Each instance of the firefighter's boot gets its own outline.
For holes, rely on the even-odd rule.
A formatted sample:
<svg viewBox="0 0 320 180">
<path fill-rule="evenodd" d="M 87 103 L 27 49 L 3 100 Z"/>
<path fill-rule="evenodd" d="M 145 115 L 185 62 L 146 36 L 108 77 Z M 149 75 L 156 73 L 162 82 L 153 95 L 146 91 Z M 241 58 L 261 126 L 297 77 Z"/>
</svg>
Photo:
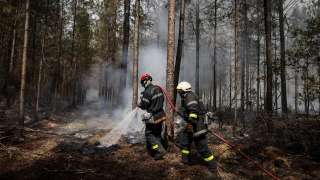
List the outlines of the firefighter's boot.
<svg viewBox="0 0 320 180">
<path fill-rule="evenodd" d="M 211 162 L 207 164 L 207 167 L 210 172 L 216 172 L 217 168 L 217 165 L 215 161 L 211 161 Z"/>
<path fill-rule="evenodd" d="M 184 164 L 189 164 L 187 165 L 191 164 L 190 155 L 190 151 L 186 149 L 182 149 L 181 151 L 181 155 L 182 157 L 181 162 Z"/>
<path fill-rule="evenodd" d="M 162 160 L 164 156 L 166 153 L 165 149 L 161 146 L 163 145 L 160 145 L 156 144 L 152 146 L 152 149 L 156 152 L 154 156 L 154 160 Z"/>
<path fill-rule="evenodd" d="M 205 158 L 203 158 L 204 162 L 204 163 L 207 167 L 210 172 L 215 172 L 217 169 L 217 165 L 215 159 L 214 161 L 214 157 L 215 156 L 211 155 Z"/>
</svg>

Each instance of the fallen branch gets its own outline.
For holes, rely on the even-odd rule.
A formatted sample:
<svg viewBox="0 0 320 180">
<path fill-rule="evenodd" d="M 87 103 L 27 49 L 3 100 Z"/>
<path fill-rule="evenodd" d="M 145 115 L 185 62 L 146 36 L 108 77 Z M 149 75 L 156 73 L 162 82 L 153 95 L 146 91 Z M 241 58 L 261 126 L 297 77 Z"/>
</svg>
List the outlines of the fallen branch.
<svg viewBox="0 0 320 180">
<path fill-rule="evenodd" d="M 13 137 L 11 136 L 3 136 L 5 137 L 1 137 L 0 140 L 1 141 L 10 137 Z"/>
<path fill-rule="evenodd" d="M 67 170 L 69 169 L 61 170 L 53 170 L 45 168 L 42 168 L 46 171 L 56 173 L 73 173 L 80 174 L 91 173 L 95 173 L 95 171 L 91 169 L 84 170 L 78 169 L 80 170 Z"/>
<path fill-rule="evenodd" d="M 40 130 L 38 129 L 24 128 L 24 131 L 31 132 L 37 132 L 45 134 L 54 135 L 61 136 L 65 136 L 63 134 L 59 134 L 52 132 Z"/>
</svg>

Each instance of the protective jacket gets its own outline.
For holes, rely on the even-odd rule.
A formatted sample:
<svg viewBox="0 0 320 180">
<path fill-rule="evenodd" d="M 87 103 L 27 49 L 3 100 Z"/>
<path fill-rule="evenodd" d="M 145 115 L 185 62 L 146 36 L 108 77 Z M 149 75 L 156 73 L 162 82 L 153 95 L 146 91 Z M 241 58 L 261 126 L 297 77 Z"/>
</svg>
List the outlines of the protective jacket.
<svg viewBox="0 0 320 180">
<path fill-rule="evenodd" d="M 164 102 L 164 97 L 163 93 L 159 87 L 152 84 L 151 84 L 145 88 L 145 90 L 140 94 L 142 94 L 139 106 L 142 109 L 147 111 L 147 112 L 152 114 L 155 119 L 161 118 L 161 117 L 165 116 L 165 113 L 163 108 Z"/>
<path fill-rule="evenodd" d="M 182 102 L 181 104 L 183 113 L 185 114 L 187 118 L 186 120 L 192 122 L 194 122 L 195 119 L 203 118 L 206 113 L 206 111 L 203 103 L 199 99 L 197 95 L 193 92 L 188 92 L 182 96 Z"/>
</svg>

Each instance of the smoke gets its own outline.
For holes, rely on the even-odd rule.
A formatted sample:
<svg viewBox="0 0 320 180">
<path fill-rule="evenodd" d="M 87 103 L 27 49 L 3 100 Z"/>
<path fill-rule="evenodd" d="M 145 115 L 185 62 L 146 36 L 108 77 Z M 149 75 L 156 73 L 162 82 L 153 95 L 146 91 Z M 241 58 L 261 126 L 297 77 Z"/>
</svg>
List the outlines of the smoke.
<svg viewBox="0 0 320 180">
<path fill-rule="evenodd" d="M 139 74 L 141 74 L 145 72 L 151 73 L 153 80 L 154 83 L 159 85 L 164 86 L 166 81 L 166 50 L 164 49 L 159 48 L 155 45 L 149 45 L 151 46 L 143 47 L 141 49 L 141 55 L 139 61 Z"/>
<path fill-rule="evenodd" d="M 119 78 L 124 75 L 117 67 L 107 64 L 102 61 L 92 66 L 84 81 L 88 87 L 87 96 L 87 102 L 82 108 L 82 116 L 93 126 L 101 127 L 101 124 L 93 122 L 104 122 L 106 127 L 119 129 L 119 126 L 126 128 L 120 131 L 127 133 L 141 131 L 143 127 L 139 117 L 142 111 L 138 111 L 133 114 L 132 107 L 132 50 L 130 50 L 128 61 L 127 87 L 119 91 L 120 83 Z M 141 28 L 141 33 L 139 57 L 139 77 L 143 73 L 150 73 L 153 77 L 153 83 L 165 87 L 166 81 L 166 66 L 167 14 L 167 10 L 163 2 L 153 1 L 149 3 L 156 3 L 156 7 L 143 11 L 148 13 Z M 232 18 L 223 22 L 218 21 L 217 38 L 217 60 L 216 64 L 217 72 L 217 86 L 221 78 L 223 92 L 222 96 L 226 97 L 229 90 L 228 87 L 230 83 L 234 84 L 234 82 L 230 82 L 228 77 L 230 64 L 234 62 L 234 32 Z M 187 81 L 194 85 L 195 84 L 196 58 L 195 33 L 194 26 L 195 22 L 194 15 L 194 4 L 190 3 L 187 8 L 185 35 L 184 40 L 185 40 L 181 67 L 180 76 L 180 81 Z M 213 31 L 212 26 L 205 21 L 207 15 L 201 11 L 200 16 L 201 21 L 200 56 L 199 60 L 200 64 L 200 90 L 207 90 L 212 87 L 212 82 L 213 78 L 212 74 L 213 38 Z M 256 54 L 254 45 L 251 46 L 251 51 L 250 62 L 252 67 L 256 67 L 255 58 Z M 102 88 L 111 88 L 110 94 L 102 97 L 101 93 Z M 179 17 L 176 18 L 176 45 L 177 47 Z M 288 83 L 289 98 L 293 94 L 291 83 Z M 200 9 L 204 8 L 205 2 L 200 2 Z M 261 58 L 261 71 L 263 74 L 263 59 Z M 228 104 L 228 98 L 225 98 L 223 104 Z M 252 84 L 253 89 L 257 86 L 254 80 Z M 139 83 L 139 92 L 144 91 Z M 141 8 L 147 8 L 147 5 L 143 3 Z M 116 96 L 122 97 L 120 99 L 111 99 Z M 263 48 L 261 48 L 261 57 L 263 57 Z M 287 100 L 292 104 L 292 97 Z M 235 88 L 232 85 L 232 95 Z M 263 94 L 263 86 L 261 86 L 262 94 Z M 231 69 L 234 70 L 234 63 Z M 226 7 L 231 5 L 226 3 Z"/>
</svg>

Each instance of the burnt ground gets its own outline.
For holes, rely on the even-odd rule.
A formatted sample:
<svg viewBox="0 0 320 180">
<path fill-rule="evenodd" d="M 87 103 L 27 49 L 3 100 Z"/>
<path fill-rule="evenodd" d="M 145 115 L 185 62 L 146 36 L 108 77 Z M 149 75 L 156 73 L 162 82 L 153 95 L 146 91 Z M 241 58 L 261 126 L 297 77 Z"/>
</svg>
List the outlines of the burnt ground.
<svg viewBox="0 0 320 180">
<path fill-rule="evenodd" d="M 266 176 L 252 164 L 243 159 L 239 154 L 232 151 L 224 144 L 211 135 L 209 137 L 210 147 L 216 156 L 218 164 L 218 170 L 213 173 L 208 172 L 205 166 L 197 164 L 188 166 L 180 163 L 179 149 L 172 145 L 164 160 L 154 161 L 147 153 L 143 143 L 129 144 L 124 137 L 118 144 L 107 148 L 98 146 L 98 142 L 101 137 L 108 132 L 108 129 L 89 129 L 77 122 L 73 124 L 69 121 L 63 121 L 56 118 L 49 118 L 29 128 L 25 128 L 25 141 L 21 143 L 13 143 L 10 139 L 2 140 L 0 147 L 0 180 L 27 179 L 56 179 L 61 180 L 68 179 L 83 179 L 87 180 L 94 179 L 271 179 Z M 246 135 L 241 138 L 229 138 L 231 130 L 230 126 L 225 126 L 222 130 L 218 131 L 216 125 L 210 128 L 225 136 L 232 142 L 239 145 L 238 147 L 244 152 L 257 161 L 265 168 L 273 172 L 282 179 L 320 179 L 320 163 L 305 152 L 297 153 L 289 153 L 282 148 L 263 143 L 263 140 Z M 67 130 L 65 127 L 74 128 L 72 131 Z"/>
</svg>

